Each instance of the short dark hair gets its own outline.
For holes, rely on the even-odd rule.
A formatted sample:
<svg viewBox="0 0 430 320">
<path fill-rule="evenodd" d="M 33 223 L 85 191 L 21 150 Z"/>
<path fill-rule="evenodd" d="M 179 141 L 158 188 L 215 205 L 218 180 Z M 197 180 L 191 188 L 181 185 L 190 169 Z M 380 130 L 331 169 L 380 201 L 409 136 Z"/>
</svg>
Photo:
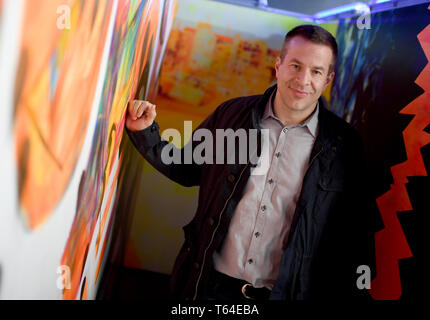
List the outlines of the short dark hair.
<svg viewBox="0 0 430 320">
<path fill-rule="evenodd" d="M 290 40 L 295 37 L 299 36 L 316 44 L 326 45 L 331 48 L 333 56 L 332 62 L 329 68 L 329 74 L 333 71 L 337 60 L 338 54 L 338 49 L 336 39 L 327 31 L 321 27 L 314 25 L 301 25 L 294 28 L 287 33 L 285 37 L 282 49 L 280 54 L 281 62 L 283 61 L 285 56 L 287 52 L 287 46 Z"/>
</svg>

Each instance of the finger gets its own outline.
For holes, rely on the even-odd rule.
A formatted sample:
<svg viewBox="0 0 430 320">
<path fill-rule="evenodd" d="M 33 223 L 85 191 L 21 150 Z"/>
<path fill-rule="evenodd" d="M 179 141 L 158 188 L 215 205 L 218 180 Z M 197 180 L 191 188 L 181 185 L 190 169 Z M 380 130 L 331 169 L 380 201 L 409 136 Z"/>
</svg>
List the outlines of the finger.
<svg viewBox="0 0 430 320">
<path fill-rule="evenodd" d="M 134 101 L 130 101 L 128 104 L 127 110 L 128 114 L 132 119 L 133 117 L 133 113 L 134 103 L 135 103 Z"/>
<path fill-rule="evenodd" d="M 133 116 L 134 120 L 135 120 L 139 118 L 138 113 L 139 108 L 143 105 L 143 101 L 138 100 L 137 99 L 133 109 Z"/>
<path fill-rule="evenodd" d="M 142 107 L 142 116 L 143 114 L 146 118 L 150 113 L 150 112 L 152 104 L 150 102 L 146 101 L 144 101 L 144 103 Z"/>
<path fill-rule="evenodd" d="M 143 115 L 144 111 L 145 108 L 143 103 L 141 104 L 139 104 L 136 115 L 138 117 L 136 118 L 140 118 Z"/>
<path fill-rule="evenodd" d="M 150 104 L 145 112 L 145 115 L 147 119 L 151 119 L 155 117 L 155 110 L 154 112 L 155 106 L 151 104 L 151 106 Z"/>
<path fill-rule="evenodd" d="M 129 105 L 128 109 L 128 113 L 130 117 L 134 120 L 135 118 L 134 110 L 135 108 L 136 102 L 134 99 Z"/>
</svg>

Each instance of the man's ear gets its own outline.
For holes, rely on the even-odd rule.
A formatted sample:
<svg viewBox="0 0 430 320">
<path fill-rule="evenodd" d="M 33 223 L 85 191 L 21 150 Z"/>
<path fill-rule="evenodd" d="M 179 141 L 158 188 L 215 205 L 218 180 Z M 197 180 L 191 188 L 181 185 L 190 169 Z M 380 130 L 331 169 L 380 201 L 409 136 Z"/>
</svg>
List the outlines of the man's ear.
<svg viewBox="0 0 430 320">
<path fill-rule="evenodd" d="M 276 59 L 276 60 L 275 66 L 276 76 L 278 75 L 278 71 L 280 66 L 282 62 L 281 63 L 281 58 L 278 56 Z"/>
<path fill-rule="evenodd" d="M 326 83 L 325 86 L 327 87 L 328 85 L 333 79 L 335 75 L 335 72 L 331 72 L 327 77 L 326 79 Z"/>
</svg>

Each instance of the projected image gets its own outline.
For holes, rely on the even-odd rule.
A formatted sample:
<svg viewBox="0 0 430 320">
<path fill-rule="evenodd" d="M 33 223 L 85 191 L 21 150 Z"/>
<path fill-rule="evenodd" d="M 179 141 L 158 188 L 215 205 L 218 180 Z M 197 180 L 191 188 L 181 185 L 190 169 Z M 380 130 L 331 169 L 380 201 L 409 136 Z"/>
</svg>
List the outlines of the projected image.
<svg viewBox="0 0 430 320">
<path fill-rule="evenodd" d="M 161 74 L 160 85 L 161 91 L 156 101 L 160 105 L 190 113 L 204 115 L 208 114 L 222 102 L 234 97 L 262 93 L 275 80 L 275 72 L 274 67 L 276 58 L 279 54 L 284 32 L 290 28 L 301 23 L 300 19 L 250 9 L 224 5 L 208 1 L 203 2 L 193 1 L 183 1 L 179 8 L 177 18 L 171 33 Z"/>
</svg>

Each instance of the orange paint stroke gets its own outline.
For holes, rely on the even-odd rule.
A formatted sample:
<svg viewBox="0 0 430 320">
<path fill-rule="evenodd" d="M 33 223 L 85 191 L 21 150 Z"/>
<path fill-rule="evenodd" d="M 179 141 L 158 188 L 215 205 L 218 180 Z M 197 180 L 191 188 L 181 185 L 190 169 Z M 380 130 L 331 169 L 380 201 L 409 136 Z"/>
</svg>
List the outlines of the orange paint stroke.
<svg viewBox="0 0 430 320">
<path fill-rule="evenodd" d="M 88 0 L 84 2 L 72 0 L 34 0 L 25 2 L 25 13 L 23 21 L 21 51 L 16 87 L 15 103 L 16 110 L 14 128 L 18 170 L 20 211 L 28 228 L 32 229 L 42 226 L 64 194 L 80 154 L 86 132 L 98 77 L 111 8 L 111 1 Z M 71 28 L 63 30 L 57 27 L 58 19 L 57 8 L 61 5 L 67 5 L 71 10 Z"/>
<path fill-rule="evenodd" d="M 406 186 L 409 176 L 427 176 L 426 170 L 420 149 L 430 143 L 430 135 L 423 130 L 430 124 L 430 67 L 428 63 L 415 81 L 426 91 L 400 111 L 400 113 L 414 115 L 413 119 L 405 129 L 403 134 L 407 157 L 406 161 L 390 168 L 394 181 L 389 191 L 378 198 L 377 202 L 385 227 L 375 235 L 377 277 L 372 281 L 370 293 L 374 299 L 392 300 L 399 299 L 402 293 L 398 260 L 413 257 L 412 253 L 397 216 L 398 212 L 413 210 L 407 191 Z M 417 36 L 420 43 L 428 60 L 430 60 L 430 24 Z"/>
</svg>

